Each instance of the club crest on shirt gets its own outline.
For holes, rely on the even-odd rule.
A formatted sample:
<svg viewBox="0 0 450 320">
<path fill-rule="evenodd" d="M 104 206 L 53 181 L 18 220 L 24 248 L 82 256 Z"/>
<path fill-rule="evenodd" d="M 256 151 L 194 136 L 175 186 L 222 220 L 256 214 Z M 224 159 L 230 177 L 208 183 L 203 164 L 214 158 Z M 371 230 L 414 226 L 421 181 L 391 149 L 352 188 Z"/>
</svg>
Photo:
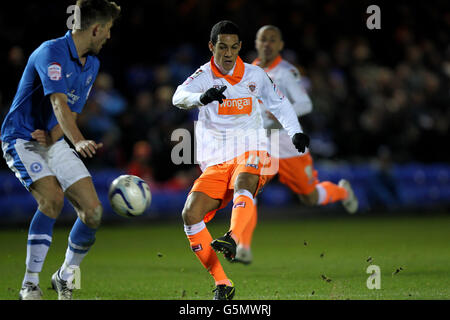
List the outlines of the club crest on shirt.
<svg viewBox="0 0 450 320">
<path fill-rule="evenodd" d="M 247 87 L 250 93 L 252 94 L 256 93 L 256 91 L 257 87 L 255 82 L 249 82 L 247 85 Z"/>
<path fill-rule="evenodd" d="M 50 79 L 50 80 L 57 81 L 61 79 L 62 77 L 62 69 L 60 64 L 55 62 L 48 64 L 48 70 L 47 74 Z"/>
<path fill-rule="evenodd" d="M 33 173 L 37 173 L 41 171 L 43 167 L 42 168 L 42 164 L 38 162 L 35 162 L 30 165 L 30 168 Z"/>
</svg>

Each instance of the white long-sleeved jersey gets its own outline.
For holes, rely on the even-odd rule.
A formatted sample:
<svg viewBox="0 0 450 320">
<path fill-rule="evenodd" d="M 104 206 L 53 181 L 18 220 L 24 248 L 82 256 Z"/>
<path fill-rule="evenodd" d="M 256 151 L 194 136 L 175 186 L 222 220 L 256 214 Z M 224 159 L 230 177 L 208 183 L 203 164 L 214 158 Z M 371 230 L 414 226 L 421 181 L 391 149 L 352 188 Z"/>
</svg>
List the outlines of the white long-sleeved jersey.
<svg viewBox="0 0 450 320">
<path fill-rule="evenodd" d="M 291 103 L 297 116 L 301 116 L 310 113 L 312 110 L 312 103 L 301 82 L 301 76 L 297 68 L 287 61 L 278 56 L 272 63 L 272 64 L 264 69 L 266 72 L 275 83 L 280 91 L 285 95 Z M 280 128 L 279 137 L 279 154 L 280 158 L 288 158 L 300 155 L 292 144 L 291 140 L 285 131 L 281 128 Z M 264 126 L 267 129 L 280 127 L 278 125 L 272 118 L 267 115 L 266 110 L 270 111 L 264 106 L 266 105 L 261 103 Z M 261 62 L 258 58 L 251 64 L 257 65 Z"/>
<path fill-rule="evenodd" d="M 302 131 L 296 115 L 288 99 L 282 94 L 261 67 L 243 63 L 239 56 L 234 67 L 226 76 L 220 73 L 213 59 L 202 66 L 182 84 L 178 86 L 172 101 L 175 106 L 182 109 L 188 109 L 199 106 L 199 116 L 195 127 L 196 145 L 196 160 L 203 171 L 210 166 L 228 161 L 248 151 L 256 150 L 268 151 L 266 134 L 263 126 L 263 122 L 258 100 L 262 101 L 266 107 L 279 121 L 286 130 L 289 137 Z M 203 106 L 200 100 L 200 96 L 211 87 L 219 88 L 223 86 L 228 86 L 224 93 L 226 98 L 221 105 L 216 100 Z"/>
</svg>

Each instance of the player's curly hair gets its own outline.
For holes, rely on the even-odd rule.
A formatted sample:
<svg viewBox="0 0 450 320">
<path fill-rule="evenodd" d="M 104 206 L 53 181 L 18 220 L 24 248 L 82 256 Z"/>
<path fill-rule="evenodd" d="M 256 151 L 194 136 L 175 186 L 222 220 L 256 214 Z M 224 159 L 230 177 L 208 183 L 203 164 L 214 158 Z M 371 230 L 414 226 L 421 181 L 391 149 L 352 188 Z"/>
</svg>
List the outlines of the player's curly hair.
<svg viewBox="0 0 450 320">
<path fill-rule="evenodd" d="M 81 30 L 85 30 L 95 23 L 100 23 L 104 24 L 112 20 L 113 21 L 117 19 L 120 15 L 121 9 L 115 2 L 106 0 L 77 0 L 76 5 L 80 8 Z"/>
<path fill-rule="evenodd" d="M 240 32 L 239 27 L 233 22 L 228 20 L 224 20 L 217 23 L 212 27 L 210 35 L 210 40 L 214 46 L 217 42 L 219 33 L 220 34 L 235 34 L 239 37 L 237 38 L 240 39 Z"/>
</svg>

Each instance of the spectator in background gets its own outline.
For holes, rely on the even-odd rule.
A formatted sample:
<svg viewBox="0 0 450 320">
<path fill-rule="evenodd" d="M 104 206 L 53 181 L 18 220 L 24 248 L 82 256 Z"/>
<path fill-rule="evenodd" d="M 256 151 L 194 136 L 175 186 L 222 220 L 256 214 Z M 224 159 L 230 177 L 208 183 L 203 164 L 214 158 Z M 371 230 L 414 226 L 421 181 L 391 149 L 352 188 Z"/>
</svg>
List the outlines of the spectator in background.
<svg viewBox="0 0 450 320">
<path fill-rule="evenodd" d="M 148 129 L 149 130 L 147 136 L 154 150 L 155 155 L 153 164 L 156 170 L 155 173 L 155 179 L 160 182 L 172 179 L 181 168 L 173 163 L 171 157 L 172 145 L 171 136 L 173 131 L 183 126 L 186 121 L 188 114 L 187 112 L 178 112 L 172 105 L 172 96 L 175 91 L 173 87 L 169 85 L 166 85 L 156 88 L 154 96 L 155 97 L 154 106 L 152 112 L 155 118 L 155 125 Z"/>
<path fill-rule="evenodd" d="M 114 81 L 111 75 L 102 71 L 98 76 L 93 89 L 92 98 L 94 100 L 99 104 L 102 109 L 104 115 L 108 117 L 118 117 L 126 110 L 127 102 L 120 92 L 114 88 Z"/>
<path fill-rule="evenodd" d="M 375 160 L 373 165 L 375 170 L 373 172 L 368 178 L 366 185 L 369 205 L 372 209 L 394 209 L 400 205 L 400 197 L 395 180 L 392 174 L 392 165 L 393 167 L 391 151 L 384 146 L 381 146 L 378 151 L 377 156 L 378 156 Z"/>
<path fill-rule="evenodd" d="M 195 58 L 198 54 L 197 53 L 191 44 L 184 44 L 175 49 L 174 53 L 169 60 L 168 64 L 174 83 L 180 83 L 184 81 L 186 77 L 194 72 L 196 67 Z"/>
<path fill-rule="evenodd" d="M 79 115 L 79 122 L 80 128 L 95 139 L 95 141 L 102 141 L 103 145 L 103 148 L 99 149 L 97 153 L 97 157 L 90 160 L 91 161 L 91 165 L 99 167 L 104 166 L 112 166 L 110 167 L 119 166 L 123 161 L 122 147 L 119 142 L 123 133 L 112 117 L 108 116 L 105 111 L 97 101 L 90 98 L 86 103 L 85 112 Z"/>
<path fill-rule="evenodd" d="M 143 139 L 148 140 L 149 138 L 148 133 L 156 124 L 156 119 L 154 111 L 154 98 L 152 92 L 148 90 L 138 92 L 135 97 L 134 101 L 120 118 L 119 122 L 122 133 L 123 132 L 127 134 L 122 135 L 121 143 L 124 147 L 126 151 L 126 154 L 132 155 L 133 151 L 132 147 L 134 143 Z"/>
<path fill-rule="evenodd" d="M 133 147 L 133 156 L 131 161 L 127 167 L 127 174 L 135 175 L 141 178 L 149 184 L 152 189 L 155 184 L 153 178 L 153 170 L 150 165 L 152 154 L 152 149 L 149 143 L 141 140 L 135 143 Z"/>
<path fill-rule="evenodd" d="M 128 66 L 125 72 L 126 88 L 127 91 L 134 96 L 138 95 L 142 91 L 148 90 L 149 88 L 153 88 L 154 73 L 152 68 L 148 65 L 140 63 L 134 63 L 130 66 Z"/>
<path fill-rule="evenodd" d="M 0 91 L 2 98 L 4 104 L 9 105 L 14 97 L 14 93 L 15 93 L 23 71 L 25 67 L 26 61 L 23 50 L 20 46 L 12 46 L 9 50 L 7 56 L 7 61 L 6 65 L 2 69 L 2 74 L 4 75 L 0 81 Z"/>
<path fill-rule="evenodd" d="M 93 98 L 98 86 L 99 94 L 97 102 L 125 133 L 116 145 L 124 149 L 125 163 L 131 159 L 133 143 L 142 139 L 154 139 L 170 148 L 169 134 L 174 126 L 192 129 L 192 121 L 174 118 L 176 125 L 170 125 L 172 114 L 162 115 L 162 120 L 153 113 L 159 88 L 177 84 L 191 74 L 204 58 L 199 48 L 203 46 L 198 39 L 205 25 L 210 25 L 212 16 L 217 13 L 242 17 L 246 30 L 268 23 L 292 30 L 286 37 L 293 49 L 292 59 L 298 54 L 303 64 L 301 71 L 312 81 L 308 92 L 315 107 L 315 112 L 302 119 L 302 125 L 311 135 L 311 146 L 318 160 L 338 158 L 348 160 L 376 158 L 379 145 L 386 145 L 392 152 L 392 159 L 396 162 L 415 160 L 426 162 L 437 161 L 450 161 L 450 154 L 441 151 L 449 138 L 450 112 L 450 59 L 449 34 L 450 20 L 446 11 L 447 1 L 439 0 L 431 7 L 425 3 L 416 3 L 412 6 L 394 2 L 384 4 L 384 9 L 396 19 L 385 18 L 382 31 L 371 31 L 359 27 L 365 23 L 359 19 L 345 19 L 346 16 L 358 17 L 366 10 L 352 2 L 338 1 L 318 2 L 290 1 L 274 9 L 272 0 L 262 0 L 251 4 L 252 15 L 240 15 L 251 7 L 248 1 L 238 1 L 199 5 L 198 1 L 185 0 L 177 2 L 128 3 L 120 32 L 114 40 L 121 44 L 114 52 L 114 73 L 119 75 L 112 85 L 111 70 L 104 76 L 99 74 L 97 83 L 91 94 Z M 28 54 L 38 44 L 34 42 L 40 32 L 48 34 L 54 32 L 54 24 L 38 20 L 42 16 L 54 18 L 66 5 L 56 2 L 49 5 L 10 3 L 12 9 L 0 11 L 0 36 L 4 44 L 1 50 L 1 70 L 9 76 L 0 79 L 0 114 L 6 114 L 12 98 L 7 95 L 16 90 L 18 78 L 25 64 L 24 53 Z M 153 17 L 170 14 L 176 25 L 167 21 L 156 26 L 167 31 L 151 38 L 156 49 L 149 53 L 145 50 L 130 50 L 142 36 L 142 31 L 152 25 Z M 151 101 L 147 103 L 148 114 L 132 115 L 142 92 L 148 92 Z M 27 24 L 23 24 L 16 12 L 28 13 Z M 178 112 L 180 116 L 196 118 L 195 111 Z M 248 46 L 241 51 L 252 62 L 251 53 Z M 329 24 L 317 24 L 317 15 L 327 20 Z M 155 145 L 153 149 L 154 155 L 159 154 L 163 148 Z M 427 153 L 419 150 L 423 144 L 427 144 Z M 39 28 L 29 28 L 30 24 L 39 23 Z M 115 98 L 115 91 L 125 102 Z M 278 9 L 289 13 L 280 16 Z M 135 127 L 142 136 L 133 134 Z M 246 36 L 253 37 L 253 32 L 249 32 Z"/>
</svg>

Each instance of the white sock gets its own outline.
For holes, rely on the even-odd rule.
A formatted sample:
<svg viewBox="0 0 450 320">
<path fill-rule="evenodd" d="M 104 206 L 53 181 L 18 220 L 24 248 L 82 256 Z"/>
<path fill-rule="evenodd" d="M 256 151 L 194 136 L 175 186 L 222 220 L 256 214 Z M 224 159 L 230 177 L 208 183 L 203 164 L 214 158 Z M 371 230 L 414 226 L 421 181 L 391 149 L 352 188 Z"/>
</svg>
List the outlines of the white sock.
<svg viewBox="0 0 450 320">
<path fill-rule="evenodd" d="M 198 223 L 193 225 L 184 225 L 184 230 L 187 236 L 188 235 L 194 235 L 198 233 L 204 229 L 205 228 L 206 228 L 205 222 L 203 220 Z"/>
<path fill-rule="evenodd" d="M 242 195 L 247 197 L 251 199 L 255 205 L 255 200 L 253 196 L 250 191 L 249 191 L 245 189 L 242 189 L 235 192 L 233 198 L 233 203 L 235 202 L 236 198 Z"/>
<path fill-rule="evenodd" d="M 87 252 L 85 253 L 77 253 L 67 248 L 66 253 L 65 260 L 60 269 L 60 275 L 61 279 L 67 281 L 73 274 L 74 267 L 79 267 L 83 259 L 87 254 Z"/>
<path fill-rule="evenodd" d="M 318 199 L 317 203 L 318 205 L 322 204 L 325 200 L 327 196 L 327 192 L 324 187 L 319 184 L 316 185 L 316 189 L 318 192 Z"/>
<path fill-rule="evenodd" d="M 39 273 L 33 272 L 31 272 L 27 270 L 24 277 L 22 285 L 26 283 L 26 282 L 30 282 L 36 285 L 40 284 L 39 283 Z"/>
</svg>

